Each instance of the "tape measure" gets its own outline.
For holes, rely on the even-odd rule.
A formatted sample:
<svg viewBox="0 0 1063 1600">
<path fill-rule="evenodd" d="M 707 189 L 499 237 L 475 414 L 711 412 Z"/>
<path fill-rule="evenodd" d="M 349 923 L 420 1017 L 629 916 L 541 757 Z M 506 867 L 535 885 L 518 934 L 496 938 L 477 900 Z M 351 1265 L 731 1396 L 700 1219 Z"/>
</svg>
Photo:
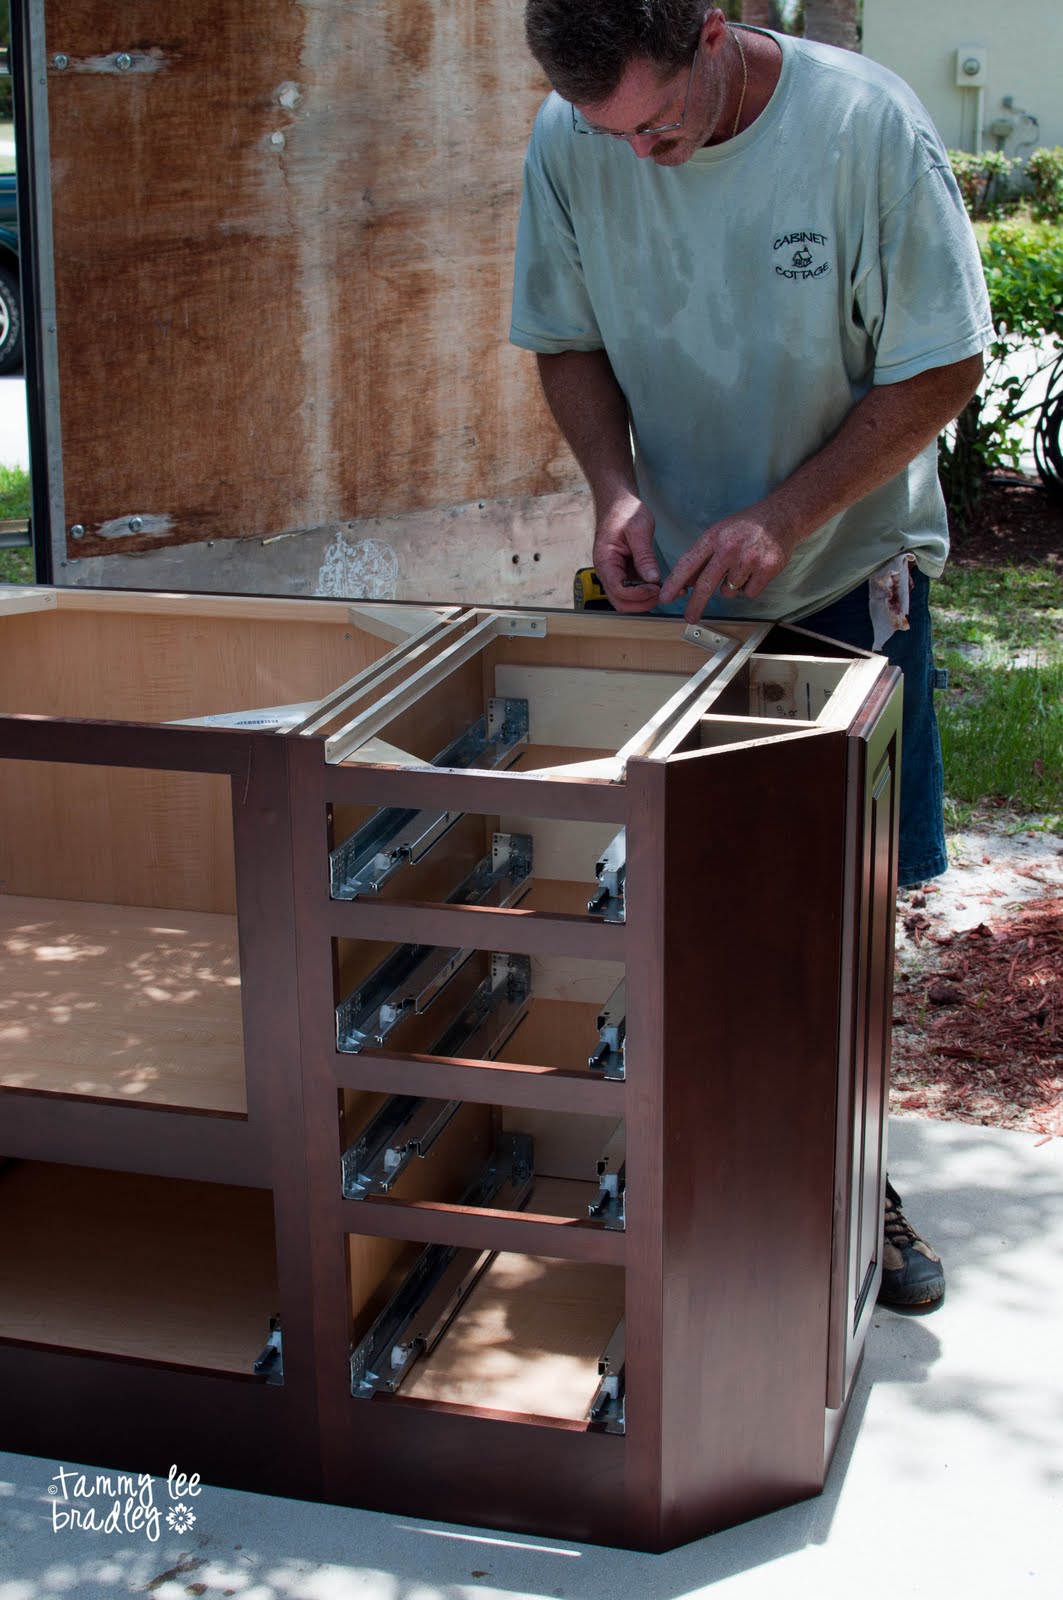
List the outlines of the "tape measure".
<svg viewBox="0 0 1063 1600">
<path fill-rule="evenodd" d="M 573 604 L 575 610 L 599 610 L 610 611 L 614 610 L 608 598 L 597 573 L 592 565 L 576 570 L 573 586 Z"/>
</svg>

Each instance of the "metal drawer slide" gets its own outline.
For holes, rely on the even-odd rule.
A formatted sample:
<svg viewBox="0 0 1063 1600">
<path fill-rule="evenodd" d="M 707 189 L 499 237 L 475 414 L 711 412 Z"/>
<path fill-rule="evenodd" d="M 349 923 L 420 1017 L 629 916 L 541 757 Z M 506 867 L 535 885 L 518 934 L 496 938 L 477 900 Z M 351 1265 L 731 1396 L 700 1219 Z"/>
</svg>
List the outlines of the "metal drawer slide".
<svg viewBox="0 0 1063 1600">
<path fill-rule="evenodd" d="M 588 1067 L 602 1072 L 607 1079 L 624 1079 L 626 1075 L 626 979 L 620 982 L 596 1018 L 596 1024 L 599 1034 L 599 1045 L 588 1059 Z"/>
<path fill-rule="evenodd" d="M 378 1393 L 396 1393 L 417 1362 L 432 1351 L 496 1253 L 452 1246 L 426 1246 L 408 1277 L 351 1354 L 351 1392 L 355 1398 L 369 1398 Z M 530 1138 L 520 1134 L 501 1137 L 491 1166 L 464 1196 L 461 1204 L 519 1210 L 529 1191 L 532 1172 L 532 1150 Z"/>
<path fill-rule="evenodd" d="M 475 952 L 473 948 L 454 949 L 408 943 L 396 948 L 364 981 L 359 988 L 337 1007 L 337 1046 L 340 1051 L 356 1053 L 366 1046 L 382 1047 L 393 1030 L 406 1016 L 425 1012 Z M 491 858 L 486 856 L 449 897 L 446 903 L 507 906 L 519 899 L 528 888 L 532 866 L 532 841 L 529 835 L 494 834 Z"/>
<path fill-rule="evenodd" d="M 603 918 L 607 923 L 623 923 L 625 919 L 626 845 L 626 829 L 620 829 L 602 853 L 595 866 L 598 889 L 595 895 L 588 903 L 588 911 Z"/>
<path fill-rule="evenodd" d="M 402 867 L 420 862 L 465 814 L 459 811 L 418 810 L 384 807 L 330 853 L 330 882 L 333 899 L 354 899 L 361 895 L 378 893 Z M 491 698 L 486 714 L 431 760 L 426 766 L 497 769 L 509 765 L 528 738 L 528 700 Z"/>
<path fill-rule="evenodd" d="M 603 1425 L 603 1431 L 622 1434 L 625 1430 L 625 1325 L 622 1319 L 599 1360 L 600 1383 L 589 1409 L 589 1420 Z"/>
</svg>

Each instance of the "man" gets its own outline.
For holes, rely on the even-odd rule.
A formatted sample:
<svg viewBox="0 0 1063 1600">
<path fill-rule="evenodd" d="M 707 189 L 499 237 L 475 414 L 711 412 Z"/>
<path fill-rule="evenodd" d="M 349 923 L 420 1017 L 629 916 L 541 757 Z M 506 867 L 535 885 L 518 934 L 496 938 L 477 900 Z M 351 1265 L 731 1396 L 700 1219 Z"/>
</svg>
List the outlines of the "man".
<svg viewBox="0 0 1063 1600">
<path fill-rule="evenodd" d="M 540 110 L 528 152 L 517 254 L 512 342 L 536 352 L 545 396 L 591 487 L 595 511 L 594 564 L 616 610 L 781 618 L 866 648 L 879 645 L 906 673 L 899 883 L 917 883 L 946 869 L 927 591 L 948 555 L 947 523 L 936 471 L 936 437 L 976 390 L 992 325 L 978 254 L 943 148 L 926 112 L 900 79 L 857 55 L 733 24 L 698 0 L 527 0 L 527 41 L 555 90 Z M 944 1295 L 944 1269 L 906 1220 L 888 1184 L 883 1295 L 887 1303 L 930 1306 Z"/>
</svg>

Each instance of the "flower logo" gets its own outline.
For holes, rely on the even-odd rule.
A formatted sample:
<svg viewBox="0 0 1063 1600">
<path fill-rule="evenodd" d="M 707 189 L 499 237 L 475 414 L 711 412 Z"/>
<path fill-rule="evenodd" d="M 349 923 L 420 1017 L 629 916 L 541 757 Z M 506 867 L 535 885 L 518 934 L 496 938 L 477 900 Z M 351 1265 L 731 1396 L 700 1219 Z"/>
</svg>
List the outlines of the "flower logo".
<svg viewBox="0 0 1063 1600">
<path fill-rule="evenodd" d="M 169 1528 L 180 1535 L 187 1533 L 196 1521 L 195 1511 L 180 1501 L 167 1512 L 166 1521 Z"/>
</svg>

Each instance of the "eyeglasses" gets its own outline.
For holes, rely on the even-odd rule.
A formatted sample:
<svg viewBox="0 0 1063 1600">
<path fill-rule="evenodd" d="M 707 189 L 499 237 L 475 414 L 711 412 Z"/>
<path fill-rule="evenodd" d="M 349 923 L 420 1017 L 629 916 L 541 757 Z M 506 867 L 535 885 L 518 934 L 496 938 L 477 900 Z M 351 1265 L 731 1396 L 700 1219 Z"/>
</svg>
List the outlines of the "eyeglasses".
<svg viewBox="0 0 1063 1600">
<path fill-rule="evenodd" d="M 600 128 L 588 123 L 576 109 L 574 104 L 570 105 L 573 131 L 579 134 L 605 136 L 628 140 L 635 138 L 663 134 L 679 130 L 684 124 L 700 43 L 699 38 L 691 64 L 680 120 L 671 123 L 623 131 Z"/>
</svg>

